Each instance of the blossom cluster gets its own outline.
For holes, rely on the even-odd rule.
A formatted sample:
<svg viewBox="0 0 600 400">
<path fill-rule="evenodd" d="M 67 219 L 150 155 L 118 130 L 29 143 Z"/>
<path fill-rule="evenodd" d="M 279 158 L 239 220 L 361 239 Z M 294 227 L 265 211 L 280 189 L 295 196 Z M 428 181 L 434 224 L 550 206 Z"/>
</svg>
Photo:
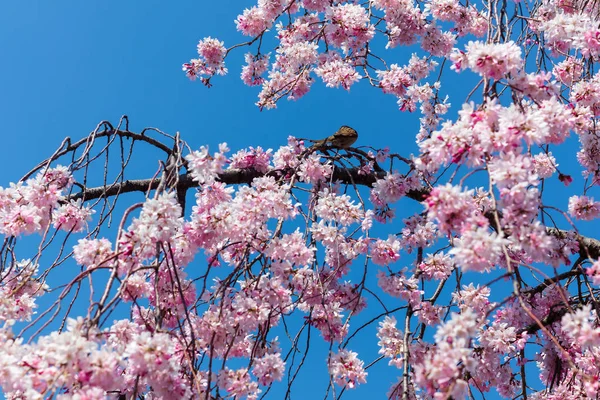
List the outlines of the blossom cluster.
<svg viewBox="0 0 600 400">
<path fill-rule="evenodd" d="M 274 60 L 270 61 L 269 54 L 260 53 L 260 47 L 256 53 L 247 53 L 241 75 L 242 81 L 249 86 L 262 85 L 257 104 L 261 108 L 274 108 L 280 98 L 297 99 L 308 93 L 313 82 L 313 72 L 329 87 L 341 87 L 347 90 L 362 78 L 368 78 L 372 84 L 373 79 L 360 73 L 361 67 L 365 67 L 372 56 L 369 47 L 376 35 L 378 20 L 385 21 L 388 48 L 420 42 L 421 47 L 432 56 L 447 56 L 453 51 L 458 37 L 469 35 L 481 36 L 487 31 L 488 23 L 483 13 L 473 6 L 463 6 L 457 1 L 438 0 L 427 3 L 422 9 L 406 1 L 373 1 L 372 7 L 350 3 L 333 3 L 319 0 L 303 1 L 277 0 L 261 1 L 255 6 L 246 9 L 236 19 L 236 27 L 242 34 L 257 39 L 263 37 L 275 25 L 278 43 Z M 419 81 L 427 76 L 438 63 L 428 58 L 420 58 L 414 56 L 404 68 L 394 64 L 384 70 L 375 71 L 381 88 L 384 92 L 396 95 L 401 109 L 413 111 L 417 102 L 427 101 L 434 96 L 427 84 L 419 85 Z M 219 40 L 208 37 L 198 43 L 199 58 L 184 64 L 183 69 L 192 81 L 198 77 L 208 86 L 211 76 L 228 73 L 223 63 L 228 51 Z M 450 31 L 444 31 L 435 20 L 454 26 Z M 280 20 L 283 15 L 294 16 L 285 26 Z M 375 15 L 375 10 L 382 14 Z"/>
<path fill-rule="evenodd" d="M 70 231 L 78 232 L 84 230 L 94 211 L 77 200 L 67 199 L 65 195 L 74 180 L 66 167 L 59 166 L 41 171 L 34 177 L 24 182 L 13 184 L 7 188 L 0 188 L 0 233 L 9 236 L 16 236 L 38 232 L 43 232 L 52 223 L 55 228 Z"/>
</svg>

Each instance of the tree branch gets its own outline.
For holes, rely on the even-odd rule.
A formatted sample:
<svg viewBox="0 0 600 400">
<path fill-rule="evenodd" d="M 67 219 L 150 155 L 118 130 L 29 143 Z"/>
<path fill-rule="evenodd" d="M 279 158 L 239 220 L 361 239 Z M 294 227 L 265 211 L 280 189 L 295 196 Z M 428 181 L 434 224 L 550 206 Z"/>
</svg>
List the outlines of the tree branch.
<svg viewBox="0 0 600 400">
<path fill-rule="evenodd" d="M 81 199 L 85 201 L 105 197 L 113 196 L 117 194 L 136 192 L 145 192 L 149 189 L 156 189 L 160 182 L 160 178 L 152 178 L 154 179 L 128 180 L 120 183 L 92 188 L 88 188 L 78 193 L 73 194 L 67 199 L 72 200 Z M 372 187 L 376 180 L 384 178 L 387 173 L 381 172 L 369 174 L 359 174 L 359 168 L 342 168 L 335 165 L 333 173 L 333 180 L 341 182 L 345 184 L 353 184 L 361 186 Z M 264 174 L 253 170 L 232 169 L 219 174 L 217 180 L 226 184 L 236 185 L 237 184 L 250 184 L 255 178 L 266 175 L 275 176 L 279 176 L 283 175 L 285 171 L 277 170 L 272 170 Z M 193 179 L 189 173 L 179 175 L 177 190 L 185 190 L 200 186 Z M 415 190 L 408 192 L 407 197 L 417 201 L 422 201 L 427 197 L 428 191 L 424 190 L 420 191 Z"/>
<path fill-rule="evenodd" d="M 155 179 L 127 180 L 121 183 L 85 189 L 81 192 L 70 195 L 67 200 L 76 200 L 80 199 L 84 201 L 121 194 L 135 192 L 145 193 L 150 189 L 156 189 L 160 182 L 160 177 Z M 359 167 L 345 168 L 334 166 L 333 175 L 333 180 L 341 182 L 345 184 L 372 187 L 376 180 L 384 178 L 387 173 L 382 171 L 367 174 L 359 173 Z M 283 176 L 287 171 L 273 169 L 264 174 L 252 169 L 231 169 L 219 174 L 217 180 L 226 184 L 234 185 L 239 184 L 250 184 L 255 178 L 266 175 L 275 176 Z M 583 236 L 576 233 L 576 239 L 579 243 L 579 255 L 585 259 L 600 259 L 600 240 Z M 180 174 L 176 190 L 180 193 L 199 186 L 189 173 Z M 429 193 L 428 189 L 408 191 L 406 197 L 420 202 L 426 199 Z M 564 239 L 571 232 L 551 227 L 546 228 L 548 235 Z"/>
</svg>

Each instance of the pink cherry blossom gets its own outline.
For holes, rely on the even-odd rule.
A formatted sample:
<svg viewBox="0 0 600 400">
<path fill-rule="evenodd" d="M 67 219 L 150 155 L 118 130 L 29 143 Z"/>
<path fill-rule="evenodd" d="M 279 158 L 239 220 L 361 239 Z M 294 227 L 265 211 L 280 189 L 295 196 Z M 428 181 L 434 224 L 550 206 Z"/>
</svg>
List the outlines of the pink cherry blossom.
<svg viewBox="0 0 600 400">
<path fill-rule="evenodd" d="M 540 153 L 533 157 L 532 159 L 535 172 L 542 179 L 551 177 L 554 173 L 558 164 L 555 159 L 551 152 L 547 153 Z"/>
<path fill-rule="evenodd" d="M 226 55 L 227 51 L 222 42 L 210 37 L 207 37 L 199 42 L 197 47 L 199 58 L 197 59 L 192 59 L 190 62 L 183 65 L 182 69 L 191 80 L 195 80 L 197 77 L 201 77 L 205 75 L 209 78 L 215 74 L 224 75 L 228 72 L 224 64 L 224 59 Z M 203 81 L 208 85 L 208 81 Z"/>
<path fill-rule="evenodd" d="M 326 11 L 326 16 L 329 22 L 325 27 L 325 35 L 329 43 L 340 48 L 346 53 L 351 49 L 357 49 L 361 47 L 371 40 L 374 34 L 374 27 L 370 24 L 366 9 L 357 4 L 341 4 L 328 7 Z"/>
<path fill-rule="evenodd" d="M 325 181 L 330 177 L 333 171 L 333 166 L 329 163 L 322 163 L 319 156 L 314 153 L 308 157 L 301 162 L 299 167 L 298 174 L 301 180 L 307 183 L 316 183 L 320 182 Z"/>
<path fill-rule="evenodd" d="M 74 257 L 78 264 L 85 266 L 88 268 L 93 268 L 98 266 L 107 265 L 113 255 L 112 250 L 112 245 L 108 239 L 103 238 L 101 239 L 80 239 L 77 245 L 73 247 Z"/>
<path fill-rule="evenodd" d="M 359 205 L 354 203 L 348 195 L 338 195 L 326 192 L 322 194 L 320 199 L 315 208 L 316 215 L 326 221 L 335 221 L 343 225 L 349 225 L 361 221 L 364 215 Z"/>
<path fill-rule="evenodd" d="M 338 385 L 352 389 L 356 387 L 359 384 L 366 383 L 366 379 L 367 373 L 365 372 L 363 367 L 364 363 L 358 357 L 357 353 L 343 349 L 336 354 L 331 354 L 329 361 L 329 371 L 335 381 Z"/>
<path fill-rule="evenodd" d="M 236 20 L 237 29 L 245 35 L 248 36 L 256 36 L 258 35 L 271 26 L 272 22 L 263 9 L 259 7 L 252 7 L 252 8 L 244 10 L 243 14 L 238 16 Z"/>
<path fill-rule="evenodd" d="M 561 322 L 563 329 L 571 339 L 573 344 L 585 348 L 596 347 L 600 342 L 600 328 L 593 326 L 592 323 L 595 318 L 592 314 L 591 305 L 589 304 L 572 313 L 568 313 L 563 316 Z"/>
<path fill-rule="evenodd" d="M 375 264 L 385 266 L 395 262 L 400 258 L 400 241 L 394 236 L 390 235 L 387 240 L 383 240 L 379 239 L 370 246 L 370 255 L 372 259 Z"/>
<path fill-rule="evenodd" d="M 470 41 L 466 47 L 466 58 L 469 68 L 486 78 L 499 79 L 503 78 L 510 73 L 514 73 L 522 67 L 521 50 L 514 42 L 510 42 L 501 44 L 486 44 L 478 41 L 476 42 Z"/>
<path fill-rule="evenodd" d="M 472 223 L 476 226 L 484 223 L 473 197 L 474 190 L 463 191 L 458 187 L 447 184 L 448 185 L 436 187 L 425 201 L 429 219 L 438 221 L 438 229 L 444 233 L 449 233 L 452 231 L 460 231 Z"/>
<path fill-rule="evenodd" d="M 390 358 L 389 364 L 397 367 L 398 368 L 402 368 L 404 355 L 404 341 L 402 332 L 396 327 L 396 318 L 387 316 L 384 320 L 380 322 L 377 335 L 379 339 L 378 345 L 380 346 L 379 354 L 381 354 L 387 358 Z"/>
<path fill-rule="evenodd" d="M 261 85 L 264 81 L 264 77 L 261 76 L 268 70 L 269 64 L 269 55 L 261 55 L 255 56 L 248 52 L 245 56 L 246 65 L 242 69 L 241 76 L 242 80 L 246 85 L 250 86 Z"/>
<path fill-rule="evenodd" d="M 454 267 L 452 259 L 448 254 L 439 253 L 432 255 L 430 253 L 418 267 L 422 275 L 427 279 L 444 279 L 450 275 Z"/>
<path fill-rule="evenodd" d="M 238 152 L 232 155 L 229 167 L 231 169 L 237 168 L 238 169 L 252 169 L 263 173 L 268 170 L 271 157 L 272 149 L 265 151 L 260 147 L 255 148 L 251 147 L 248 151 L 244 150 Z"/>
<path fill-rule="evenodd" d="M 586 220 L 592 220 L 596 218 L 600 213 L 600 203 L 594 201 L 594 199 L 587 196 L 572 196 L 569 200 L 568 209 L 570 215 L 577 219 Z"/>
<path fill-rule="evenodd" d="M 281 261 L 285 260 L 300 266 L 312 264 L 314 258 L 314 250 L 306 246 L 302 233 L 301 234 L 298 230 L 291 234 L 285 234 L 283 237 L 273 240 L 269 248 L 264 252 L 274 259 L 281 260 Z"/>
<path fill-rule="evenodd" d="M 53 211 L 53 224 L 55 228 L 59 228 L 66 231 L 71 231 L 78 232 L 83 230 L 87 227 L 87 223 L 93 218 L 91 216 L 96 212 L 88 206 L 82 206 L 80 201 L 76 202 L 71 202 L 63 204 Z"/>
<path fill-rule="evenodd" d="M 361 76 L 356 70 L 354 66 L 350 63 L 343 61 L 340 56 L 334 53 L 328 57 L 321 57 L 318 67 L 315 68 L 316 75 L 320 77 L 326 85 L 328 87 L 337 87 L 341 86 L 348 91 L 352 85 L 360 80 Z"/>
<path fill-rule="evenodd" d="M 594 261 L 590 267 L 586 269 L 586 273 L 590 278 L 592 281 L 594 285 L 600 285 L 600 263 L 598 260 Z"/>
<path fill-rule="evenodd" d="M 275 354 L 267 354 L 256 361 L 252 371 L 253 375 L 257 376 L 260 384 L 265 385 L 269 385 L 275 381 L 279 381 L 283 378 L 283 374 L 285 370 L 285 364 L 281 358 L 280 352 Z"/>
</svg>

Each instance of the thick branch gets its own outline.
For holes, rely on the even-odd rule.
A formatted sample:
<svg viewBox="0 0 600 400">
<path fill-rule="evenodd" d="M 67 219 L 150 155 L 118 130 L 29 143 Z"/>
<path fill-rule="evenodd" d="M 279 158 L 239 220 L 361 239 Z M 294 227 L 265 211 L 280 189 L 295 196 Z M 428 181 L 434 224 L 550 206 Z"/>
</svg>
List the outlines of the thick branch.
<svg viewBox="0 0 600 400">
<path fill-rule="evenodd" d="M 88 188 L 81 192 L 71 195 L 70 199 L 75 200 L 89 200 L 121 194 L 135 192 L 145 192 L 149 189 L 157 189 L 161 178 L 153 179 L 129 180 L 106 187 L 102 186 L 93 188 Z M 385 172 L 366 174 L 359 174 L 358 168 L 342 168 L 335 166 L 333 173 L 333 180 L 341 182 L 345 184 L 353 184 L 361 186 L 372 187 L 376 180 L 385 177 Z M 224 172 L 218 175 L 218 181 L 231 185 L 240 184 L 250 184 L 254 179 L 264 175 L 254 170 L 248 170 L 232 169 Z M 193 180 L 190 174 L 181 174 L 178 181 L 177 190 L 185 190 L 199 186 L 199 184 Z M 407 197 L 419 201 L 424 200 L 427 195 L 427 191 L 412 191 L 407 194 Z M 283 173 L 279 170 L 271 170 L 266 175 L 278 176 Z"/>
<path fill-rule="evenodd" d="M 600 258 L 600 241 L 595 239 L 576 234 L 575 237 L 579 244 L 579 255 L 584 259 L 596 259 Z M 561 230 L 556 228 L 547 228 L 547 233 L 552 236 L 560 238 L 566 238 L 571 232 L 565 230 Z"/>
<path fill-rule="evenodd" d="M 566 272 L 544 280 L 543 282 L 531 289 L 524 292 L 525 295 L 530 296 L 543 292 L 545 289 L 563 280 L 571 277 L 576 276 L 582 272 L 579 268 L 575 268 L 577 269 L 572 269 Z"/>
<path fill-rule="evenodd" d="M 548 326 L 561 319 L 567 312 L 567 308 L 562 308 L 560 309 L 551 311 L 543 320 L 541 320 L 543 326 Z M 535 333 L 541 329 L 541 326 L 537 323 L 532 323 L 526 327 L 523 331 L 531 335 Z"/>
</svg>

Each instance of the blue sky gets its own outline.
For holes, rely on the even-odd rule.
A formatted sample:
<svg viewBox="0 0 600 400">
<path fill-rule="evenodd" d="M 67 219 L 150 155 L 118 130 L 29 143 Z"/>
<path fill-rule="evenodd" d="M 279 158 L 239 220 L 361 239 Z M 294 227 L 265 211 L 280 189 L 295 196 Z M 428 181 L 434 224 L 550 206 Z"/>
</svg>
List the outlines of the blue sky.
<svg viewBox="0 0 600 400">
<path fill-rule="evenodd" d="M 327 89 L 317 81 L 309 94 L 295 103 L 283 99 L 276 110 L 261 111 L 254 105 L 259 89 L 245 87 L 239 78 L 245 48 L 235 52 L 227 61 L 229 75 L 212 79 L 214 86 L 208 90 L 198 82 L 190 82 L 181 70 L 181 64 L 196 56 L 195 50 L 198 40 L 206 36 L 218 37 L 229 46 L 245 40 L 235 29 L 234 18 L 253 3 L 229 0 L 184 2 L 107 0 L 101 2 L 39 1 L 3 2 L 0 8 L 0 47 L 4 61 L 0 66 L 0 107 L 2 118 L 0 155 L 6 168 L 0 169 L 0 187 L 17 180 L 41 160 L 49 156 L 67 135 L 76 140 L 85 136 L 103 119 L 116 124 L 121 115 L 128 114 L 133 132 L 151 125 L 172 134 L 178 131 L 193 149 L 208 144 L 214 150 L 219 142 L 227 142 L 233 151 L 250 145 L 274 148 L 284 144 L 288 135 L 319 138 L 329 135 L 344 123 L 353 127 L 361 134 L 357 146 L 389 147 L 405 156 L 417 149 L 414 140 L 418 127 L 417 116 L 399 112 L 394 97 L 385 95 L 362 82 L 349 91 Z M 394 370 L 388 367 L 370 371 L 369 384 L 343 398 L 382 397 L 391 382 L 395 381 Z M 306 390 L 311 391 L 311 378 L 324 371 L 324 352 L 310 360 L 316 373 L 305 377 Z M 452 79 L 443 93 L 460 93 L 461 79 Z M 400 47 L 391 53 L 400 62 L 410 59 L 410 52 Z M 153 159 L 148 171 L 155 171 L 159 164 Z M 361 344 L 372 349 L 374 342 L 370 342 Z M 570 172 L 577 178 L 576 170 Z"/>
</svg>

